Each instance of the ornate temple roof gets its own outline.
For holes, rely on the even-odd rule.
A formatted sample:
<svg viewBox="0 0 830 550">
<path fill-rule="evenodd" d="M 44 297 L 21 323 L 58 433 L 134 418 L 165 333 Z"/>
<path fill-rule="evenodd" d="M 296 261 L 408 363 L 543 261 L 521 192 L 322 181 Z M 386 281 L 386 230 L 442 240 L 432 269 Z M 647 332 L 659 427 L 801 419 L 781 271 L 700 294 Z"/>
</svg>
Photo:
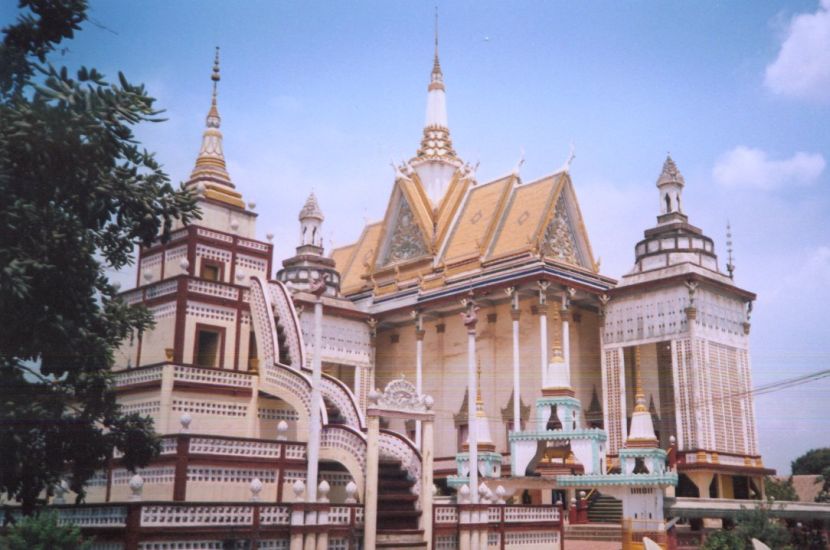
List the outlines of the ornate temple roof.
<svg viewBox="0 0 830 550">
<path fill-rule="evenodd" d="M 493 263 L 524 258 L 529 262 L 543 259 L 586 274 L 598 273 L 570 177 L 565 171 L 525 184 L 514 174 L 477 186 L 471 176 L 456 175 L 437 211 L 433 211 L 416 174 L 398 178 L 393 187 L 385 217 L 382 221 L 367 225 L 357 242 L 333 251 L 332 256 L 343 276 L 342 291 L 347 295 L 369 290 L 395 289 L 401 282 L 417 279 L 424 290 L 442 286 L 446 278 L 467 272 L 480 272 Z"/>
</svg>

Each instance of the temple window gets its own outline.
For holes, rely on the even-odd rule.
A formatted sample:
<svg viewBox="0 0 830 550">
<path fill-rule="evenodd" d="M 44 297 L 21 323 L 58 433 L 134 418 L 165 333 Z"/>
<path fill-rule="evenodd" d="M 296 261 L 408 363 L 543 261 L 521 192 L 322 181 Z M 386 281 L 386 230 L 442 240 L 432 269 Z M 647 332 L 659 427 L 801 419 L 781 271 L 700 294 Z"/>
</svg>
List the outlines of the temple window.
<svg viewBox="0 0 830 550">
<path fill-rule="evenodd" d="M 223 345 L 223 331 L 218 328 L 197 327 L 196 334 L 196 348 L 194 352 L 194 362 L 197 366 L 213 368 L 221 367 L 220 355 Z"/>
<path fill-rule="evenodd" d="M 222 277 L 223 265 L 220 263 L 203 260 L 201 265 L 200 276 L 203 279 L 211 281 L 220 281 Z"/>
</svg>

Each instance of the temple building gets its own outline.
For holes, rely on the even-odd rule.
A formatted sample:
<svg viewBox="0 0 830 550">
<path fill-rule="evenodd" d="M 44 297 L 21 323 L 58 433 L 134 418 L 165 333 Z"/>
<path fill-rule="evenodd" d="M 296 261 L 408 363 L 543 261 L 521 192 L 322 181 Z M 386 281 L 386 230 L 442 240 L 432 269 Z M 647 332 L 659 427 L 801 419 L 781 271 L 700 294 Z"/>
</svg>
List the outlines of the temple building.
<svg viewBox="0 0 830 550">
<path fill-rule="evenodd" d="M 619 505 L 605 521 L 620 523 L 624 540 L 676 529 L 667 520 L 684 516 L 682 499 L 753 499 L 762 497 L 765 469 L 758 451 L 751 387 L 749 325 L 754 294 L 738 287 L 719 267 L 714 241 L 690 223 L 683 207 L 684 178 L 669 156 L 657 180 L 657 223 L 635 247 L 635 267 L 619 281 L 600 273 L 583 220 L 568 161 L 541 178 L 523 178 L 520 165 L 494 181 L 478 182 L 475 168 L 458 156 L 452 144 L 437 36 L 424 127 L 414 157 L 396 166 L 384 217 L 365 226 L 356 242 L 326 252 L 322 238 L 325 198 L 311 193 L 299 210 L 297 235 L 279 237 L 279 242 L 297 242 L 295 254 L 276 265 L 272 235 L 258 241 L 256 203 L 245 201 L 226 169 L 218 101 L 219 56 L 214 65 L 212 98 L 196 162 L 186 186 L 197 196 L 203 219 L 172 231 L 171 240 L 140 249 L 136 287 L 122 293 L 127 302 L 147 306 L 157 325 L 123 342 L 113 377 L 122 409 L 152 417 L 162 442 L 162 454 L 147 467 L 130 473 L 117 457 L 90 482 L 86 507 L 61 508 L 63 514 L 99 537 L 100 548 L 150 549 L 243 548 L 339 549 L 352 548 L 561 548 L 568 525 L 588 522 L 598 498 Z"/>
</svg>

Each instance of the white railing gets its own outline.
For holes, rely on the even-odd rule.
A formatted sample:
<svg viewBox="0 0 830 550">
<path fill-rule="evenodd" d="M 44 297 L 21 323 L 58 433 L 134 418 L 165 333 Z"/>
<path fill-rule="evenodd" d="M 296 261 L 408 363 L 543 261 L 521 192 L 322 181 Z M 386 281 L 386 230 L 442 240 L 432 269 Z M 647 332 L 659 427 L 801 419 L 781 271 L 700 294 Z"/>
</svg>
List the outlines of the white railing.
<svg viewBox="0 0 830 550">
<path fill-rule="evenodd" d="M 554 522 L 560 520 L 558 507 L 536 507 L 506 506 L 504 512 L 504 521 L 507 523 L 513 523 L 536 522 L 540 521 L 549 522 Z"/>
<path fill-rule="evenodd" d="M 366 463 L 366 441 L 363 436 L 346 428 L 335 425 L 328 425 L 322 428 L 320 444 L 322 448 L 327 448 L 340 449 L 346 452 L 350 456 L 354 457 L 360 466 L 361 471 L 365 471 Z"/>
<path fill-rule="evenodd" d="M 188 282 L 188 291 L 195 293 L 237 301 L 239 297 L 239 289 L 235 287 L 224 284 L 214 282 L 195 279 L 190 279 Z"/>
<path fill-rule="evenodd" d="M 200 236 L 229 243 L 233 243 L 233 237 L 227 235 L 206 229 L 202 228 L 197 228 L 197 235 Z"/>
<path fill-rule="evenodd" d="M 166 437 L 161 440 L 161 449 L 160 454 L 165 455 L 176 454 L 178 449 L 178 440 L 174 437 Z"/>
<path fill-rule="evenodd" d="M 303 444 L 286 444 L 285 447 L 285 458 L 290 459 L 295 459 L 302 460 L 306 458 L 306 446 Z"/>
<path fill-rule="evenodd" d="M 79 527 L 122 527 L 126 526 L 127 509 L 122 506 L 107 506 L 105 507 L 89 507 L 67 508 L 59 509 L 58 518 L 61 525 L 73 524 Z"/>
<path fill-rule="evenodd" d="M 435 523 L 449 523 L 453 524 L 458 523 L 459 518 L 457 506 L 435 506 Z"/>
<path fill-rule="evenodd" d="M 332 506 L 328 515 L 329 523 L 335 525 L 349 525 L 351 518 L 351 508 L 340 506 Z"/>
<path fill-rule="evenodd" d="M 174 366 L 174 380 L 208 384 L 212 384 L 245 388 L 252 388 L 252 383 L 251 376 L 247 374 L 243 374 L 238 372 L 220 369 L 213 369 L 190 367 L 179 365 Z"/>
<path fill-rule="evenodd" d="M 488 521 L 491 523 L 496 523 L 501 521 L 501 507 L 497 506 L 492 506 L 488 508 Z"/>
<path fill-rule="evenodd" d="M 288 506 L 264 506 L 259 509 L 260 519 L 260 525 L 288 525 L 290 518 L 290 511 Z"/>
<path fill-rule="evenodd" d="M 144 368 L 132 370 L 124 370 L 114 373 L 113 378 L 115 388 L 145 383 L 154 382 L 162 378 L 162 366 L 156 366 L 154 367 Z"/>
<path fill-rule="evenodd" d="M 169 280 L 147 287 L 145 291 L 145 300 L 150 300 L 162 296 L 175 293 L 178 287 L 178 280 Z"/>
<path fill-rule="evenodd" d="M 251 525 L 253 520 L 253 508 L 249 506 L 177 506 L 151 505 L 142 507 L 141 512 L 141 526 L 153 527 L 214 526 L 237 525 Z"/>
<path fill-rule="evenodd" d="M 255 241 L 248 240 L 240 238 L 238 241 L 239 246 L 265 252 L 269 249 L 267 244 Z"/>
<path fill-rule="evenodd" d="M 393 432 L 381 431 L 379 439 L 379 453 L 381 457 L 389 458 L 400 461 L 402 467 L 407 473 L 409 479 L 415 482 L 412 491 L 413 494 L 420 495 L 421 487 L 421 461 L 420 457 L 413 447 L 404 436 Z"/>
<path fill-rule="evenodd" d="M 357 430 L 361 430 L 364 425 L 364 421 L 360 414 L 353 394 L 340 382 L 332 377 L 326 375 L 321 378 L 321 392 L 323 397 L 337 408 L 347 425 Z"/>
<path fill-rule="evenodd" d="M 232 440 L 204 437 L 193 437 L 190 441 L 189 452 L 192 454 L 204 454 L 234 456 L 265 458 L 279 458 L 281 451 L 281 444 L 273 442 L 236 440 Z"/>
</svg>

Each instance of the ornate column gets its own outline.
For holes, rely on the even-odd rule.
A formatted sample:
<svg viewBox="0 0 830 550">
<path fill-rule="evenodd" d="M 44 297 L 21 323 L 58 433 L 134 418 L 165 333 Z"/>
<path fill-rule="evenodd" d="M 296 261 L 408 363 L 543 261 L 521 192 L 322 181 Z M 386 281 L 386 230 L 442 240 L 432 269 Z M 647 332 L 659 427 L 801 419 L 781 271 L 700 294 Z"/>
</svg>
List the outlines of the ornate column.
<svg viewBox="0 0 830 550">
<path fill-rule="evenodd" d="M 323 311 L 322 295 L 326 288 L 325 280 L 319 279 L 312 284 L 311 291 L 317 296 L 314 307 L 314 348 L 312 362 L 312 381 L 309 429 L 309 438 L 307 446 L 307 480 L 306 501 L 312 503 L 316 502 L 317 496 L 318 475 L 321 426 L 321 409 L 322 405 L 321 384 L 322 319 Z"/>
<path fill-rule="evenodd" d="M 520 358 L 519 335 L 519 325 L 520 315 L 518 290 L 514 287 L 510 287 L 505 291 L 511 298 L 512 333 L 513 341 L 513 432 L 521 432 L 521 413 L 520 382 Z"/>
<path fill-rule="evenodd" d="M 696 339 L 696 323 L 697 311 L 695 297 L 698 283 L 689 280 L 686 284 L 688 291 L 689 305 L 685 310 L 687 321 L 687 328 L 690 345 L 690 352 L 687 358 L 687 370 L 691 384 L 694 403 L 700 404 L 692 411 L 694 420 L 695 434 L 695 441 L 686 443 L 690 449 L 693 445 L 698 449 L 705 449 L 710 447 L 707 440 L 708 436 L 704 429 L 703 415 L 708 413 L 709 405 L 701 405 L 704 401 L 705 390 L 703 382 L 705 376 L 699 369 L 699 363 L 700 359 Z"/>
<path fill-rule="evenodd" d="M 421 527 L 424 532 L 424 540 L 427 541 L 427 548 L 432 548 L 433 516 L 433 479 L 434 445 L 433 419 L 421 421 L 422 438 L 421 447 L 422 466 L 421 467 Z"/>
<path fill-rule="evenodd" d="M 470 469 L 469 478 L 471 503 L 478 504 L 478 458 L 477 454 L 478 446 L 478 425 L 476 421 L 476 393 L 477 389 L 476 376 L 476 336 L 477 312 L 478 308 L 471 296 L 465 303 L 467 310 L 461 314 L 468 336 L 468 449 Z"/>
<path fill-rule="evenodd" d="M 571 366 L 570 359 L 570 337 L 569 332 L 570 310 L 570 303 L 572 298 L 575 294 L 576 290 L 570 287 L 567 287 L 562 297 L 562 307 L 560 312 L 562 327 L 562 349 L 569 384 L 570 382 L 570 370 Z"/>
<path fill-rule="evenodd" d="M 538 308 L 540 323 L 540 343 L 541 387 L 545 387 L 547 378 L 548 360 L 548 341 L 547 318 L 548 306 L 546 293 L 550 283 L 546 281 L 538 281 L 539 291 L 539 303 Z"/>
<path fill-rule="evenodd" d="M 162 373 L 160 395 L 159 421 L 157 427 L 159 433 L 164 434 L 172 431 L 170 427 L 170 415 L 172 411 L 172 395 L 174 383 L 174 365 L 170 363 L 165 363 L 162 368 Z"/>
<path fill-rule="evenodd" d="M 419 396 L 423 394 L 423 342 L 425 334 L 423 327 L 423 317 L 421 313 L 417 311 L 412 312 L 415 321 L 416 337 L 416 390 Z M 416 423 L 416 447 L 420 450 L 422 445 L 421 422 L 419 419 Z"/>
<path fill-rule="evenodd" d="M 364 550 L 375 550 L 376 544 L 377 518 L 378 480 L 379 460 L 379 428 L 380 416 L 369 413 L 367 417 L 367 457 L 364 504 Z"/>
</svg>

